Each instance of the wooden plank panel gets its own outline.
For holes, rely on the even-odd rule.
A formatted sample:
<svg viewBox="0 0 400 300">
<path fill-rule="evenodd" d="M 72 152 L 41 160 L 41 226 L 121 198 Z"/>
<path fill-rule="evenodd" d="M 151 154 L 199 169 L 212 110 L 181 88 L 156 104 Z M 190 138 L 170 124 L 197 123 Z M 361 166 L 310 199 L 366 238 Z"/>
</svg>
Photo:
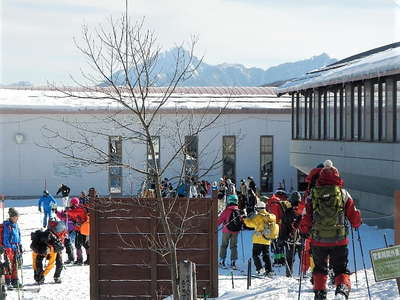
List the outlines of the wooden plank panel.
<svg viewBox="0 0 400 300">
<path fill-rule="evenodd" d="M 210 256 L 209 251 L 207 248 L 206 250 L 202 249 L 196 250 L 191 250 L 183 249 L 177 251 L 178 261 L 187 260 L 189 260 L 197 264 L 209 264 L 209 258 Z M 164 258 L 163 258 L 159 256 L 158 259 L 157 263 L 160 264 L 165 264 L 167 260 L 168 262 L 169 260 L 169 255 Z"/>
<path fill-rule="evenodd" d="M 117 248 L 121 247 L 126 248 L 142 248 L 147 249 L 149 244 L 148 241 L 149 239 L 153 239 L 153 236 L 149 234 L 142 234 L 138 233 L 128 234 L 104 233 L 100 235 L 98 246 L 100 248 Z M 208 249 L 209 244 L 208 235 L 206 234 L 185 234 L 182 238 L 177 245 L 179 249 L 186 248 L 199 248 Z M 157 240 L 165 240 L 165 234 L 157 234 Z"/>
<path fill-rule="evenodd" d="M 99 281 L 99 294 L 104 295 L 150 295 L 151 289 L 151 281 Z"/>
<path fill-rule="evenodd" d="M 209 280 L 209 278 L 210 266 L 204 265 L 196 265 L 196 272 L 197 280 Z M 157 265 L 158 276 L 158 280 L 170 280 L 171 276 L 170 272 L 170 268 L 166 265 L 159 265 L 158 267 Z"/>
<path fill-rule="evenodd" d="M 143 264 L 148 265 L 150 262 L 150 254 L 148 250 L 121 249 L 99 249 L 99 264 Z"/>
<path fill-rule="evenodd" d="M 99 218 L 98 223 L 99 221 L 98 227 L 99 225 L 98 231 L 102 233 L 136 233 L 134 232 L 151 233 L 151 219 L 149 218 L 121 219 L 103 218 Z"/>
<path fill-rule="evenodd" d="M 112 295 L 112 297 L 111 299 L 109 295 L 100 295 L 98 299 L 103 300 L 111 300 L 109 299 L 116 300 L 154 300 L 152 297 L 153 296 L 129 296 L 131 295 L 123 296 L 118 296 Z M 161 298 L 160 298 L 160 300 L 163 299 Z M 155 300 L 159 300 L 159 299 L 157 299 Z"/>
<path fill-rule="evenodd" d="M 99 275 L 102 280 L 151 280 L 151 268 L 148 266 L 127 266 L 122 265 L 118 266 L 112 265 L 99 265 Z"/>
</svg>

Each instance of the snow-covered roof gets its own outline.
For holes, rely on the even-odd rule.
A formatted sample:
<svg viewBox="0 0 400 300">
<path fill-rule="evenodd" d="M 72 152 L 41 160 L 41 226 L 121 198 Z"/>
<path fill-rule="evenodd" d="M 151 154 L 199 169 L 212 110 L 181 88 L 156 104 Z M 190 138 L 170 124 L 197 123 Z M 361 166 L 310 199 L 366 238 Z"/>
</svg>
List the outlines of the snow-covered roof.
<svg viewBox="0 0 400 300">
<path fill-rule="evenodd" d="M 376 78 L 397 74 L 400 74 L 400 42 L 373 49 L 347 58 L 317 70 L 309 72 L 302 77 L 287 82 L 278 88 L 278 94 L 282 94 L 295 91 L 337 84 L 342 84 L 348 82 Z"/>
<path fill-rule="evenodd" d="M 278 98 L 276 94 L 276 88 L 266 87 L 237 87 L 233 88 L 219 87 L 178 87 L 170 97 L 167 102 L 162 108 L 163 111 L 192 110 L 205 110 L 210 111 L 223 108 L 228 101 L 227 112 L 236 112 L 238 113 L 261 110 L 268 110 L 288 113 L 292 103 L 288 97 Z M 96 88 L 96 91 L 91 91 L 73 88 L 67 91 L 82 98 L 66 97 L 62 92 L 43 88 L 16 88 L 8 89 L 4 88 L 0 90 L 0 113 L 11 113 L 9 112 L 17 113 L 60 112 L 79 113 L 91 111 L 123 110 L 122 106 L 111 99 L 106 97 L 100 88 Z M 151 109 L 159 104 L 166 89 L 164 88 L 151 88 L 147 100 L 147 109 Z M 91 99 L 89 96 L 98 95 L 102 99 Z"/>
</svg>

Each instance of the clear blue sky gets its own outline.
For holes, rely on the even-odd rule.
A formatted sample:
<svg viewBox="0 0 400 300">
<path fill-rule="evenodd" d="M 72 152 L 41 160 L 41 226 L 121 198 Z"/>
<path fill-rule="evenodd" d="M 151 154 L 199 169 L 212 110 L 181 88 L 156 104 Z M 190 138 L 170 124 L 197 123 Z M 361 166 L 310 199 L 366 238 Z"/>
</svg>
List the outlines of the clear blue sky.
<svg viewBox="0 0 400 300">
<path fill-rule="evenodd" d="M 204 55 L 205 62 L 213 64 L 224 63 L 241 63 L 248 67 L 255 66 L 265 68 L 285 62 L 303 59 L 325 52 L 331 56 L 339 59 L 369 49 L 400 40 L 399 36 L 400 28 L 400 0 L 129 0 L 129 13 L 132 18 L 146 17 L 146 25 L 155 31 L 163 48 L 168 49 L 181 42 L 187 40 L 194 34 L 199 37 L 198 56 Z M 79 77 L 79 69 L 84 66 L 84 61 L 72 42 L 73 37 L 79 38 L 82 23 L 93 26 L 105 21 L 111 15 L 117 16 L 123 12 L 125 0 L 1 0 L 1 66 L 0 83 L 10 83 L 22 80 L 30 81 L 36 85 L 45 84 L 47 80 L 70 84 L 69 74 Z"/>
</svg>

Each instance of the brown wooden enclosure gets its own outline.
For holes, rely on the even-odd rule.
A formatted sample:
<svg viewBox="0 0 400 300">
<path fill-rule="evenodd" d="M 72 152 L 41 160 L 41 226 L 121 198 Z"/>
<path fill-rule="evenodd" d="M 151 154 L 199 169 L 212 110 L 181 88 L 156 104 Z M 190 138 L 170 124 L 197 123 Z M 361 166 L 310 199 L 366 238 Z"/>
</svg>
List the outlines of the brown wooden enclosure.
<svg viewBox="0 0 400 300">
<path fill-rule="evenodd" d="M 155 199 L 145 198 L 98 198 L 91 196 L 90 238 L 90 294 L 92 300 L 107 299 L 161 299 L 172 294 L 171 290 L 170 271 L 167 263 L 169 259 L 168 254 L 164 257 L 148 248 L 153 237 L 162 240 L 165 236 L 160 220 Z M 217 199 L 204 199 L 178 199 L 175 203 L 173 199 L 164 199 L 164 203 L 171 206 L 170 223 L 178 225 L 185 214 L 188 219 L 185 223 L 182 239 L 177 243 L 178 261 L 187 259 L 196 263 L 198 292 L 202 296 L 204 286 L 209 297 L 218 297 L 217 235 L 216 233 Z"/>
</svg>

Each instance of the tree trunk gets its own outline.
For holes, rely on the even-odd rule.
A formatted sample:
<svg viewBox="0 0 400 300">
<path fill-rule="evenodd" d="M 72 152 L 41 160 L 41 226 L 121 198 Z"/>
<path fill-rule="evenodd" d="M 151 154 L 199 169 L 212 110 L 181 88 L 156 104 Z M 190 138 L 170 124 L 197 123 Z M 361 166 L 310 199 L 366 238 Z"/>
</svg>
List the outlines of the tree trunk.
<svg viewBox="0 0 400 300">
<path fill-rule="evenodd" d="M 171 279 L 172 289 L 174 300 L 180 300 L 180 295 L 178 285 L 179 280 L 178 271 L 178 262 L 175 243 L 174 243 L 171 232 L 167 217 L 165 206 L 164 202 L 161 195 L 160 184 L 160 178 L 157 173 L 154 177 L 156 186 L 155 189 L 157 202 L 159 207 L 162 225 L 166 235 L 167 239 L 167 244 L 169 249 L 171 259 L 170 266 Z"/>
</svg>

